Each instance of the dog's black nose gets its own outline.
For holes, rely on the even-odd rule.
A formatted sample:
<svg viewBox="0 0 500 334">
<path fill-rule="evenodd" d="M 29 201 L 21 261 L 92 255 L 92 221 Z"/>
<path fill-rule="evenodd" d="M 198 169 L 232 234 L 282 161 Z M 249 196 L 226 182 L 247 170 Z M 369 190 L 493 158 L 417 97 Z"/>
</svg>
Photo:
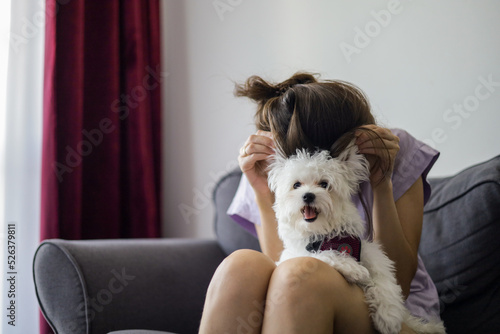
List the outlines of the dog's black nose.
<svg viewBox="0 0 500 334">
<path fill-rule="evenodd" d="M 315 194 L 308 192 L 303 195 L 303 201 L 308 204 L 312 203 L 315 199 Z"/>
</svg>

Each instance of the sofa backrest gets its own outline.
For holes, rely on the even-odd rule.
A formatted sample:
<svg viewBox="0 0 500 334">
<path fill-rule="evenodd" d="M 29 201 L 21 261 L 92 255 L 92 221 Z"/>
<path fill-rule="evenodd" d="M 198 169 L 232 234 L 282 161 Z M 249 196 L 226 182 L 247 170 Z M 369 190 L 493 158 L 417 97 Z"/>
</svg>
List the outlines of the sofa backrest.
<svg viewBox="0 0 500 334">
<path fill-rule="evenodd" d="M 449 333 L 500 333 L 500 155 L 492 159 L 469 168 L 451 177 L 439 179 L 431 179 L 432 194 L 424 209 L 424 221 L 419 252 L 439 292 L 441 311 L 441 315 Z"/>
<path fill-rule="evenodd" d="M 242 173 L 239 168 L 230 172 L 218 181 L 213 193 L 213 199 L 215 211 L 215 215 L 214 226 L 218 241 L 222 249 L 228 254 L 229 254 L 236 250 L 245 248 L 249 249 L 260 250 L 260 247 L 257 238 L 242 228 L 240 225 L 236 224 L 232 218 L 228 216 L 226 212 L 230 205 L 238 187 Z"/>
</svg>

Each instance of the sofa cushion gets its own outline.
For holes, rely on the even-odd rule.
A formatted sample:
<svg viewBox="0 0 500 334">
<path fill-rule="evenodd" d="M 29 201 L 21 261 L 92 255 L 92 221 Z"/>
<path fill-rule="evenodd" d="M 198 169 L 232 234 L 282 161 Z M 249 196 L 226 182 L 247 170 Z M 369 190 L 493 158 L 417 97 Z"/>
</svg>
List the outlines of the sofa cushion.
<svg viewBox="0 0 500 334">
<path fill-rule="evenodd" d="M 424 222 L 419 252 L 439 292 L 442 316 L 449 333 L 500 333 L 500 259 L 500 188 L 500 155 L 488 161 L 473 166 L 452 177 L 437 179 L 430 179 L 433 194 L 424 209 Z"/>
</svg>

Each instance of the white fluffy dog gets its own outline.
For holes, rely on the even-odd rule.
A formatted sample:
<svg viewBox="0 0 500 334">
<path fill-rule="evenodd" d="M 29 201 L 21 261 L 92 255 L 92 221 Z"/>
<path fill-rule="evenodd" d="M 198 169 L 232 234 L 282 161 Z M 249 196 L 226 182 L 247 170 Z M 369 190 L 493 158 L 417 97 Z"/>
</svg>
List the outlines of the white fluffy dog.
<svg viewBox="0 0 500 334">
<path fill-rule="evenodd" d="M 291 258 L 308 256 L 320 259 L 333 267 L 344 276 L 347 281 L 358 285 L 363 289 L 374 326 L 381 333 L 400 333 L 402 321 L 418 333 L 446 333 L 442 322 L 425 322 L 410 315 L 404 305 L 401 288 L 396 281 L 393 262 L 388 258 L 376 242 L 370 242 L 360 239 L 365 233 L 364 223 L 350 197 L 358 191 L 360 182 L 368 179 L 369 173 L 368 163 L 364 156 L 358 153 L 356 144 L 351 143 L 345 151 L 336 158 L 331 158 L 327 151 L 321 151 L 311 154 L 304 150 L 297 150 L 297 154 L 286 159 L 277 155 L 269 168 L 268 180 L 270 188 L 275 194 L 275 210 L 278 223 L 278 232 L 285 245 L 279 263 Z"/>
</svg>

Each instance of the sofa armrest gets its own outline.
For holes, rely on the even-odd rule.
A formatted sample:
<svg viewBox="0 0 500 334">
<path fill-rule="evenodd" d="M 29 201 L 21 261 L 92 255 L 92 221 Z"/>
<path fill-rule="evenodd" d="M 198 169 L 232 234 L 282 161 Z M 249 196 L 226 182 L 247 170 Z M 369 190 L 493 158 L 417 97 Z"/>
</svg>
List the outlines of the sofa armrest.
<svg viewBox="0 0 500 334">
<path fill-rule="evenodd" d="M 36 292 L 43 314 L 56 333 L 106 333 L 112 331 L 137 328 L 187 333 L 197 332 L 207 288 L 214 271 L 225 256 L 215 240 L 173 239 L 140 239 L 72 241 L 53 239 L 44 242 L 40 245 L 34 257 L 33 270 Z"/>
</svg>

